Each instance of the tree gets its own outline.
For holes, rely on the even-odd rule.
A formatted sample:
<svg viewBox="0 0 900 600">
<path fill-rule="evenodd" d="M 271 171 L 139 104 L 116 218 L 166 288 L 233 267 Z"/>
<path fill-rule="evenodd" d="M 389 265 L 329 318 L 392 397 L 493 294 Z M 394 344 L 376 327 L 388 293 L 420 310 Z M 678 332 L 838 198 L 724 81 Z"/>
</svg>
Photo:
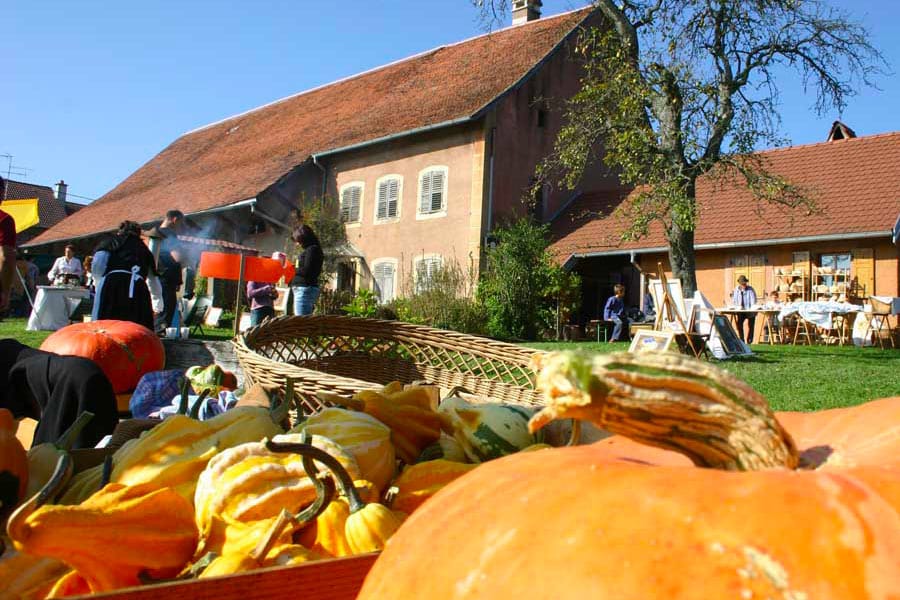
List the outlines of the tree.
<svg viewBox="0 0 900 600">
<path fill-rule="evenodd" d="M 646 233 L 653 222 L 661 222 L 667 238 L 671 268 L 689 294 L 696 289 L 694 235 L 699 216 L 695 191 L 700 176 L 744 182 L 758 202 L 773 202 L 815 211 L 815 199 L 801 188 L 767 171 L 765 161 L 753 152 L 759 148 L 786 143 L 779 136 L 777 70 L 785 68 L 799 74 L 804 89 L 815 89 L 815 110 L 820 114 L 831 108 L 843 109 L 859 83 L 869 86 L 886 65 L 879 51 L 870 44 L 868 31 L 845 13 L 817 0 L 593 0 L 607 25 L 583 30 L 576 48 L 585 69 L 581 89 L 567 106 L 567 123 L 559 134 L 554 152 L 538 168 L 540 182 L 558 179 L 571 188 L 594 162 L 601 147 L 606 165 L 618 172 L 622 183 L 636 189 L 619 209 L 631 225 L 622 238 L 635 240 Z M 506 14 L 507 0 L 471 0 L 488 21 Z"/>
</svg>

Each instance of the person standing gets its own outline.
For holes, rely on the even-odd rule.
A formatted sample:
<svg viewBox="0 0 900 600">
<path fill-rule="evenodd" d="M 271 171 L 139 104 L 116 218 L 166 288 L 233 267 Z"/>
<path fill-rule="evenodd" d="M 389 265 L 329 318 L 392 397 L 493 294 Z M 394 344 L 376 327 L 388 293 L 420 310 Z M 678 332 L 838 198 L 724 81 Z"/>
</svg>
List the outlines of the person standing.
<svg viewBox="0 0 900 600">
<path fill-rule="evenodd" d="M 12 285 L 16 270 L 16 237 L 15 224 L 13 218 L 5 212 L 0 209 L 0 316 L 8 309 Z M 0 192 L 6 182 L 0 177 Z"/>
<path fill-rule="evenodd" d="M 732 301 L 735 307 L 742 310 L 751 310 L 757 302 L 756 292 L 744 275 L 738 277 L 738 285 L 733 292 L 732 297 Z M 737 317 L 737 326 L 739 338 L 748 344 L 752 344 L 755 326 L 756 314 L 752 313 L 740 312 Z M 744 327 L 745 322 L 749 323 L 748 331 L 745 338 Z"/>
<path fill-rule="evenodd" d="M 88 288 L 89 290 L 93 290 L 95 286 L 95 283 L 92 271 L 92 263 L 93 259 L 92 255 L 89 255 L 84 258 L 82 263 L 83 271 L 84 275 L 83 276 L 84 286 Z"/>
<path fill-rule="evenodd" d="M 56 259 L 48 274 L 50 282 L 57 285 L 66 283 L 77 280 L 80 283 L 83 273 L 82 263 L 74 256 L 74 246 L 71 244 L 66 244 L 64 251 L 64 255 Z"/>
<path fill-rule="evenodd" d="M 177 294 L 183 283 L 182 274 L 182 251 L 177 237 L 183 226 L 184 214 L 178 210 L 169 210 L 157 231 L 162 237 L 157 265 L 157 271 L 161 285 L 162 305 L 162 310 L 156 315 L 155 326 L 157 333 L 163 334 L 167 328 L 171 326 L 177 303 Z"/>
<path fill-rule="evenodd" d="M 162 311 L 160 300 L 154 308 L 149 288 L 154 288 L 154 297 L 158 299 L 162 295 L 157 291 L 160 285 L 157 277 L 152 253 L 142 241 L 140 225 L 132 221 L 123 221 L 114 237 L 100 244 L 93 257 L 92 270 L 96 283 L 94 306 L 92 314 L 92 320 L 107 319 L 125 320 L 137 323 L 153 331 L 154 325 L 154 312 Z"/>
<path fill-rule="evenodd" d="M 294 315 L 312 315 L 319 292 L 319 278 L 321 274 L 324 256 L 320 243 L 316 235 L 310 227 L 304 224 L 296 228 L 292 233 L 292 239 L 303 248 L 296 265 L 296 273 L 291 283 L 292 290 L 294 297 Z"/>
<path fill-rule="evenodd" d="M 274 300 L 279 296 L 274 284 L 254 281 L 247 282 L 246 294 L 251 301 L 250 324 L 251 327 L 258 325 L 264 320 L 275 317 Z"/>
<path fill-rule="evenodd" d="M 628 337 L 628 329 L 629 321 L 625 314 L 625 306 L 624 302 L 625 286 L 617 283 L 614 287 L 614 295 L 607 300 L 604 310 L 604 320 L 614 322 L 614 327 L 610 342 L 621 341 L 627 341 Z"/>
</svg>

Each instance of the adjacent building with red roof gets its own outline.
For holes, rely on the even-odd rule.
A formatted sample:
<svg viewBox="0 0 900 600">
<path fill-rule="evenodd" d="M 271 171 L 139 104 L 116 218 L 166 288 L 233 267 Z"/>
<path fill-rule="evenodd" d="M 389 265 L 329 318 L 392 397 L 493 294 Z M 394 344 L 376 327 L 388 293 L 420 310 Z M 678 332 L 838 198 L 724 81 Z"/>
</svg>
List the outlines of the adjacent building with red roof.
<svg viewBox="0 0 900 600">
<path fill-rule="evenodd" d="M 814 212 L 757 202 L 745 186 L 737 182 L 701 180 L 697 188 L 699 220 L 695 236 L 698 287 L 714 304 L 721 305 L 741 274 L 748 276 L 757 293 L 779 291 L 782 299 L 820 299 L 836 297 L 878 295 L 899 296 L 898 249 L 891 236 L 900 215 L 900 132 L 858 137 L 842 123 L 836 123 L 826 142 L 764 151 L 758 154 L 766 169 L 801 187 L 817 208 Z M 668 270 L 667 245 L 661 225 L 637 241 L 621 241 L 627 224 L 614 211 L 628 195 L 628 190 L 610 188 L 578 195 L 553 219 L 554 251 L 560 261 L 583 274 L 585 316 L 593 318 L 616 282 L 627 284 L 629 304 L 638 305 L 645 277 L 655 274 L 659 262 Z M 843 273 L 828 273 L 828 269 L 841 269 Z"/>
<path fill-rule="evenodd" d="M 338 284 L 343 287 L 374 286 L 386 301 L 440 264 L 452 262 L 477 269 L 486 235 L 499 219 L 522 210 L 521 198 L 531 185 L 536 163 L 551 150 L 561 124 L 564 101 L 577 91 L 580 70 L 571 52 L 581 27 L 601 18 L 589 8 L 538 19 L 540 2 L 523 2 L 516 12 L 521 24 L 434 50 L 274 102 L 184 134 L 104 196 L 30 242 L 34 245 L 81 239 L 86 252 L 100 234 L 111 231 L 125 218 L 151 224 L 169 209 L 180 209 L 199 225 L 205 235 L 259 248 L 263 254 L 285 249 L 290 211 L 313 198 L 330 197 L 346 219 L 350 250 Z M 536 204 L 544 214 L 553 214 L 571 194 L 547 190 Z M 586 185 L 603 185 L 599 174 Z"/>
</svg>

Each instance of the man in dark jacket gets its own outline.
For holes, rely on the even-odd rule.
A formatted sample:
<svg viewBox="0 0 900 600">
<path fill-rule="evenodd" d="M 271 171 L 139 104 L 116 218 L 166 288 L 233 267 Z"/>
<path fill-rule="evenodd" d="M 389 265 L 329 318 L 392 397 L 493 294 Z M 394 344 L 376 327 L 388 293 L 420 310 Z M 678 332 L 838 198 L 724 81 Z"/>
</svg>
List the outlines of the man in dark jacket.
<svg viewBox="0 0 900 600">
<path fill-rule="evenodd" d="M 163 334 L 168 327 L 172 326 L 173 316 L 176 310 L 177 294 L 183 283 L 182 274 L 182 267 L 183 251 L 176 236 L 181 230 L 185 215 L 180 210 L 170 210 L 157 230 L 162 237 L 157 265 L 163 303 L 163 312 L 156 315 L 155 328 L 157 333 Z"/>
</svg>

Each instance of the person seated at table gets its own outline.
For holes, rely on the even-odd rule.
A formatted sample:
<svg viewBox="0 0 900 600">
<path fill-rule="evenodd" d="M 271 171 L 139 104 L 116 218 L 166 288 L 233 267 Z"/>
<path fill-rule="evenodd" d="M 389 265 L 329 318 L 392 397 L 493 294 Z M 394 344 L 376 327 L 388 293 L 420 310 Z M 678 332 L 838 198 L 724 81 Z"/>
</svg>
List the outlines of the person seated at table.
<svg viewBox="0 0 900 600">
<path fill-rule="evenodd" d="M 92 271 L 96 287 L 92 320 L 111 319 L 132 321 L 154 331 L 154 307 L 158 313 L 162 311 L 162 296 L 152 253 L 142 241 L 140 225 L 133 221 L 123 221 L 115 235 L 99 245 L 93 256 Z"/>
<path fill-rule="evenodd" d="M 628 328 L 629 322 L 625 312 L 624 296 L 625 294 L 625 286 L 617 283 L 614 287 L 614 295 L 608 299 L 604 308 L 603 316 L 604 320 L 614 322 L 614 327 L 613 332 L 609 342 L 622 341 L 627 341 L 628 337 Z"/>
<path fill-rule="evenodd" d="M 64 251 L 64 255 L 56 259 L 48 274 L 50 282 L 55 285 L 61 285 L 67 283 L 80 283 L 83 273 L 82 263 L 74 255 L 74 246 L 71 244 L 66 244 Z"/>
<path fill-rule="evenodd" d="M 749 285 L 749 281 L 745 275 L 738 276 L 738 285 L 733 292 L 732 297 L 733 304 L 737 309 L 748 310 L 753 309 L 757 302 L 757 298 L 756 293 L 753 287 Z M 748 344 L 752 344 L 755 325 L 756 313 L 739 313 L 737 316 L 737 327 L 739 338 Z M 744 328 L 744 322 L 749 322 L 748 332 L 745 339 Z"/>
<path fill-rule="evenodd" d="M 32 445 L 57 441 L 82 412 L 89 411 L 95 415 L 76 439 L 73 448 L 93 448 L 104 436 L 111 434 L 118 421 L 116 398 L 110 381 L 94 361 L 82 357 L 64 356 L 28 347 L 13 339 L 0 339 L 0 407 L 10 410 L 16 419 L 31 418 L 38 421 Z"/>
</svg>

